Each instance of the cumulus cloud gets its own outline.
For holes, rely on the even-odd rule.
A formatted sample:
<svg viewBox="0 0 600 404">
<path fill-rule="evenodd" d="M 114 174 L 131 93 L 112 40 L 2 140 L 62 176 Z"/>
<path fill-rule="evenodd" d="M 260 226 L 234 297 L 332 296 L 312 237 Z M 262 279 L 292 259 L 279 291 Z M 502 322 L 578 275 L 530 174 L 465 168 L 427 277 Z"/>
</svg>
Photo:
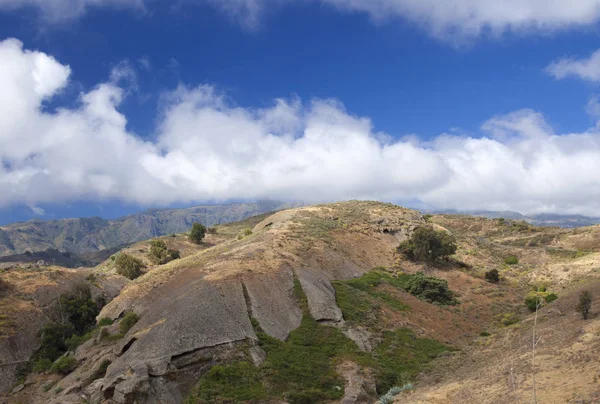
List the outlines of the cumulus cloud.
<svg viewBox="0 0 600 404">
<path fill-rule="evenodd" d="M 557 79 L 562 79 L 571 76 L 579 77 L 584 80 L 595 82 L 600 81 L 600 50 L 597 50 L 587 58 L 564 58 L 556 60 L 546 67 L 546 72 Z"/>
<path fill-rule="evenodd" d="M 399 20 L 408 21 L 422 27 L 438 38 L 452 42 L 479 36 L 483 34 L 500 35 L 506 32 L 522 33 L 527 32 L 548 32 L 595 24 L 600 18 L 600 0 L 429 0 L 181 0 L 189 4 L 210 4 L 222 10 L 246 27 L 254 28 L 259 25 L 261 17 L 268 11 L 292 3 L 312 2 L 331 6 L 343 11 L 367 13 L 374 21 Z M 33 6 L 52 19 L 68 19 L 82 14 L 91 7 L 109 6 L 130 7 L 142 8 L 155 2 L 168 0 L 0 0 L 0 9 L 10 9 Z"/>
<path fill-rule="evenodd" d="M 127 129 L 127 118 L 118 109 L 127 93 L 114 77 L 79 96 L 79 106 L 48 112 L 42 105 L 68 85 L 70 69 L 45 53 L 26 51 L 18 40 L 0 42 L 0 158 L 0 207 L 18 203 L 33 206 L 48 202 L 64 202 L 77 199 L 116 200 L 147 205 L 238 198 L 278 198 L 291 200 L 320 201 L 345 199 L 418 200 L 430 206 L 466 209 L 510 209 L 525 212 L 557 211 L 597 214 L 600 208 L 600 134 L 595 127 L 584 133 L 555 134 L 538 112 L 523 110 L 491 119 L 483 125 L 481 137 L 466 137 L 455 131 L 423 144 L 414 135 L 399 140 L 375 131 L 369 118 L 353 116 L 336 100 L 277 99 L 267 108 L 253 109 L 236 106 L 211 86 L 179 87 L 163 97 L 155 134 L 143 138 Z"/>
</svg>

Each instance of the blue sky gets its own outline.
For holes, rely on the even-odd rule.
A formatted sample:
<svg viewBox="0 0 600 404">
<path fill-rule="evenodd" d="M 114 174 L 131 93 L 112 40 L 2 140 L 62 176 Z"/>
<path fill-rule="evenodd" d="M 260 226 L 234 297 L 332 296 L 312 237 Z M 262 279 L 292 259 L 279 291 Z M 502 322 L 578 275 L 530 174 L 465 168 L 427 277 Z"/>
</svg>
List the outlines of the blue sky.
<svg viewBox="0 0 600 404">
<path fill-rule="evenodd" d="M 120 0 L 89 2 L 85 0 L 0 0 L 0 63 L 16 67 L 0 72 L 14 87 L 0 104 L 1 114 L 21 117 L 20 121 L 0 123 L 0 158 L 3 162 L 0 183 L 11 190 L 0 198 L 0 224 L 35 217 L 47 218 L 96 215 L 114 217 L 149 207 L 263 198 L 315 201 L 354 198 L 372 198 L 439 208 L 508 209 L 530 212 L 544 211 L 600 215 L 598 179 L 588 173 L 599 169 L 600 149 L 596 125 L 600 109 L 594 100 L 600 75 L 600 62 L 591 57 L 599 45 L 600 1 L 577 0 L 565 11 L 561 2 L 522 1 L 523 11 L 512 2 L 452 0 L 466 9 L 464 14 L 436 3 L 424 8 L 412 0 L 343 1 L 207 0 L 162 1 Z M 32 50 L 57 66 L 40 74 L 49 88 L 39 93 L 40 68 Z M 12 110 L 15 99 L 30 100 L 23 110 Z M 493 10 L 498 4 L 505 4 L 501 13 Z"/>
</svg>

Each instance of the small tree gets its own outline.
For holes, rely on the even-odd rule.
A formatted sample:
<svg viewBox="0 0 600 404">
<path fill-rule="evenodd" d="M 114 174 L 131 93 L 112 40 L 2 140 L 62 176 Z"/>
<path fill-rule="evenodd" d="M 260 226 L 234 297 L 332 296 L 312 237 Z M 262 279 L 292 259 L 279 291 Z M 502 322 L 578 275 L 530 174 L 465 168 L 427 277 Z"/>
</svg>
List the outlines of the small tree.
<svg viewBox="0 0 600 404">
<path fill-rule="evenodd" d="M 180 251 L 173 249 L 168 249 L 166 243 L 162 240 L 158 239 L 150 241 L 150 250 L 148 254 L 148 258 L 155 264 L 164 264 L 176 259 L 180 258 Z"/>
<path fill-rule="evenodd" d="M 576 308 L 577 312 L 581 313 L 584 320 L 588 319 L 591 311 L 592 303 L 592 296 L 590 292 L 586 290 L 581 292 L 579 296 L 579 302 Z"/>
<path fill-rule="evenodd" d="M 414 260 L 424 262 L 431 264 L 440 259 L 446 259 L 451 255 L 455 253 L 457 248 L 454 237 L 448 233 L 443 231 L 436 231 L 430 226 L 417 227 L 409 239 L 401 243 L 398 248 L 399 252 Z"/>
<path fill-rule="evenodd" d="M 497 283 L 500 281 L 498 269 L 491 269 L 485 273 L 485 278 L 488 282 L 493 283 Z"/>
<path fill-rule="evenodd" d="M 193 223 L 189 238 L 191 242 L 195 243 L 196 244 L 201 244 L 203 239 L 204 239 L 206 232 L 206 227 L 200 223 L 196 222 L 197 223 Z"/>
<path fill-rule="evenodd" d="M 115 260 L 115 264 L 117 269 L 117 273 L 128 278 L 128 279 L 132 280 L 138 277 L 142 274 L 141 269 L 145 267 L 141 260 L 128 254 L 124 253 L 119 253 Z"/>
</svg>

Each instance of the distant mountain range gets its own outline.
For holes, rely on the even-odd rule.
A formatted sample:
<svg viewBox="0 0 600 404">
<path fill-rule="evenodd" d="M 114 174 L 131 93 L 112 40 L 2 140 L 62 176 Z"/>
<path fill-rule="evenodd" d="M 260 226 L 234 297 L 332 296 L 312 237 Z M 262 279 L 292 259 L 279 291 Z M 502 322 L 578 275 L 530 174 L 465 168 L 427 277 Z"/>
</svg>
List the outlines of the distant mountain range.
<svg viewBox="0 0 600 404">
<path fill-rule="evenodd" d="M 99 217 L 52 220 L 47 221 L 35 220 L 0 226 L 0 257 L 29 253 L 46 252 L 50 250 L 58 250 L 63 253 L 74 254 L 79 256 L 113 248 L 138 241 L 165 235 L 187 231 L 194 222 L 200 222 L 207 226 L 242 220 L 257 215 L 290 207 L 290 204 L 277 201 L 264 201 L 262 202 L 198 206 L 181 209 L 155 209 L 113 220 L 106 220 Z M 50 254 L 56 256 L 56 251 Z"/>
<path fill-rule="evenodd" d="M 588 226 L 600 224 L 600 217 L 591 217 L 580 215 L 576 215 L 554 214 L 548 213 L 529 215 L 524 215 L 520 213 L 512 211 L 490 211 L 474 210 L 468 211 L 446 210 L 432 210 L 425 213 L 454 214 L 477 216 L 496 219 L 501 218 L 513 220 L 523 220 L 538 226 L 554 226 L 566 228 L 572 228 Z"/>
</svg>

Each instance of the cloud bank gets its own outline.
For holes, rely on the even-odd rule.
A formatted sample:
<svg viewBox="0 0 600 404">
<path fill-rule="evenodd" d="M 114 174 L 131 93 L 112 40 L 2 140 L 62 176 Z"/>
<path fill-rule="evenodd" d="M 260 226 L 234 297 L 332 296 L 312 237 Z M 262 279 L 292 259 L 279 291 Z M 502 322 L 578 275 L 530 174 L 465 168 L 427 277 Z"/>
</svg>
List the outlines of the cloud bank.
<svg viewBox="0 0 600 404">
<path fill-rule="evenodd" d="M 210 4 L 222 10 L 248 27 L 257 27 L 264 12 L 289 4 L 312 2 L 334 7 L 342 11 L 367 13 L 374 21 L 405 20 L 422 27 L 435 37 L 452 42 L 485 34 L 500 35 L 506 32 L 520 33 L 537 32 L 545 33 L 577 27 L 594 25 L 600 18 L 600 0 L 427 0 L 181 0 L 189 4 Z M 51 20 L 67 20 L 81 15 L 90 8 L 112 6 L 143 9 L 163 0 L 0 0 L 0 9 L 35 8 L 40 11 L 41 15 Z"/>
<path fill-rule="evenodd" d="M 559 59 L 553 62 L 546 68 L 546 72 L 557 79 L 563 79 L 567 77 L 577 77 L 584 80 L 594 82 L 600 81 L 600 50 L 596 50 L 589 57 L 580 59 L 567 57 Z"/>
<path fill-rule="evenodd" d="M 396 201 L 415 200 L 440 208 L 479 209 L 508 209 L 526 212 L 557 211 L 598 215 L 600 208 L 600 134 L 595 127 L 584 133 L 555 134 L 540 114 L 530 110 L 522 110 L 491 119 L 482 125 L 482 138 L 443 134 L 425 145 L 415 140 L 396 140 L 387 134 L 374 131 L 370 119 L 349 114 L 340 102 L 332 100 L 277 99 L 268 108 L 251 109 L 235 106 L 210 86 L 181 86 L 163 97 L 156 133 L 144 138 L 127 130 L 127 118 L 118 109 L 127 92 L 119 86 L 119 74 L 80 96 L 77 107 L 46 111 L 44 104 L 68 85 L 71 69 L 44 53 L 25 50 L 19 40 L 11 39 L 0 43 L 0 151 L 0 206 L 19 204 L 34 206 L 48 202 L 64 202 L 78 199 L 97 200 L 117 200 L 147 205 L 239 198 L 278 198 L 290 200 L 320 201 L 355 198 Z"/>
</svg>

